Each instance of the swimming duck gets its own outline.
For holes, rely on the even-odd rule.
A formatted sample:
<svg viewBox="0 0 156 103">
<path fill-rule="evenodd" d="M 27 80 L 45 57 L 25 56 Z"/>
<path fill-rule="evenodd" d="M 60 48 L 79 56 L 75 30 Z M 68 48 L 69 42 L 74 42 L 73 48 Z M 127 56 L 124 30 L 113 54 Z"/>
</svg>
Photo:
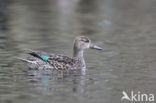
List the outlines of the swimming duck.
<svg viewBox="0 0 156 103">
<path fill-rule="evenodd" d="M 19 57 L 17 58 L 24 62 L 25 62 L 30 69 L 36 69 L 40 70 L 41 68 L 41 70 L 49 68 L 53 69 L 62 70 L 66 70 L 81 69 L 86 67 L 85 61 L 83 57 L 83 54 L 84 50 L 89 48 L 98 50 L 102 50 L 102 48 L 95 45 L 91 43 L 91 41 L 88 37 L 82 36 L 78 36 L 80 37 L 76 37 L 74 41 L 73 53 L 73 57 L 70 57 L 59 54 L 51 54 L 43 52 L 31 50 L 27 48 L 28 54 L 32 55 L 26 58 L 21 58 Z"/>
</svg>

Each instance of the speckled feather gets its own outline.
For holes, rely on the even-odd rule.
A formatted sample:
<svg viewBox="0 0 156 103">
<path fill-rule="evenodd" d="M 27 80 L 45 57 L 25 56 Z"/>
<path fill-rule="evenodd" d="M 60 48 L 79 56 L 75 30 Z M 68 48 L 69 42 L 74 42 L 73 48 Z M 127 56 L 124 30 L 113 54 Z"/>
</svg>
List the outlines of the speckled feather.
<svg viewBox="0 0 156 103">
<path fill-rule="evenodd" d="M 74 69 L 81 69 L 83 66 L 81 62 L 78 58 L 70 58 L 70 57 L 59 54 L 50 54 L 43 52 L 36 51 L 30 50 L 29 49 L 29 54 L 33 56 L 28 57 L 27 60 L 34 61 L 36 61 L 37 66 L 38 65 L 37 67 L 52 68 L 59 70 L 63 70 Z"/>
<path fill-rule="evenodd" d="M 71 58 L 63 55 L 57 54 L 53 55 L 50 55 L 50 56 L 47 61 L 47 62 L 53 66 L 54 68 L 59 70 L 62 69 L 76 69 L 81 68 L 84 66 L 80 63 L 82 62 L 77 58 Z"/>
</svg>

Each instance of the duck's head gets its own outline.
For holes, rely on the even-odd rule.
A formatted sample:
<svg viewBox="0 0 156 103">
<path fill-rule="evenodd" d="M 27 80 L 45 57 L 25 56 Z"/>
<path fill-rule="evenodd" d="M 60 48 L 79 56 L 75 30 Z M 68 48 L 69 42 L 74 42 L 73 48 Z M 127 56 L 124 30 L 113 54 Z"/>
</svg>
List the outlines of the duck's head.
<svg viewBox="0 0 156 103">
<path fill-rule="evenodd" d="M 78 51 L 82 51 L 89 48 L 98 50 L 102 50 L 102 48 L 95 45 L 91 43 L 91 40 L 87 37 L 83 36 L 79 36 L 78 38 L 77 36 L 74 42 L 74 50 Z"/>
<path fill-rule="evenodd" d="M 73 57 L 79 58 L 81 62 L 83 67 L 87 67 L 85 65 L 85 61 L 83 57 L 83 52 L 84 50 L 89 48 L 98 50 L 102 50 L 102 48 L 95 45 L 91 43 L 91 40 L 87 37 L 83 36 L 79 36 L 78 38 L 77 36 L 74 42 L 74 48 Z"/>
</svg>

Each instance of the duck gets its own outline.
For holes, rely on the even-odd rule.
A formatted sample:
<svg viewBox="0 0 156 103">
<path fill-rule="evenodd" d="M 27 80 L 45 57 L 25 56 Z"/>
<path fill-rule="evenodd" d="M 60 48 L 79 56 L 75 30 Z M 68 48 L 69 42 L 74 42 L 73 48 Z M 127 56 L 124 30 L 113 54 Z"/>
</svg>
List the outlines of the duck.
<svg viewBox="0 0 156 103">
<path fill-rule="evenodd" d="M 29 56 L 25 58 L 18 57 L 16 58 L 22 61 L 27 65 L 29 69 L 36 70 L 50 69 L 63 70 L 74 70 L 79 69 L 86 68 L 86 65 L 83 54 L 84 54 L 84 50 L 89 49 L 102 50 L 102 48 L 92 43 L 90 39 L 88 37 L 84 36 L 79 36 L 75 38 L 73 48 L 73 56 L 71 57 L 66 56 L 62 54 L 50 54 L 45 52 L 32 50 L 30 49 L 26 49 L 27 53 L 31 56 Z"/>
</svg>

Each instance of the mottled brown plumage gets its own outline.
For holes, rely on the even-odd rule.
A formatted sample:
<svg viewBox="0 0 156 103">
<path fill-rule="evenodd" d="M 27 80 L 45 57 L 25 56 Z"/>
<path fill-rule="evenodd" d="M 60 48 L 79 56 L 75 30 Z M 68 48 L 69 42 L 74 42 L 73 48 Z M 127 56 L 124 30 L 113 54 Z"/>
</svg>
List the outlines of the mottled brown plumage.
<svg viewBox="0 0 156 103">
<path fill-rule="evenodd" d="M 37 69 L 47 69 L 52 68 L 50 69 L 64 70 L 68 70 L 73 69 L 71 70 L 77 69 L 81 69 L 86 67 L 84 58 L 83 57 L 83 51 L 86 49 L 90 48 L 100 50 L 102 50 L 103 49 L 97 46 L 92 44 L 90 39 L 89 38 L 84 36 L 79 36 L 81 37 L 76 37 L 75 42 L 74 40 L 73 57 L 70 57 L 59 54 L 51 54 L 43 52 L 35 51 L 26 49 L 30 52 L 27 53 L 31 55 L 31 56 L 26 58 L 26 59 L 21 58 L 17 58 L 23 61 L 27 64 L 29 68 L 34 69 L 34 68 Z"/>
</svg>

